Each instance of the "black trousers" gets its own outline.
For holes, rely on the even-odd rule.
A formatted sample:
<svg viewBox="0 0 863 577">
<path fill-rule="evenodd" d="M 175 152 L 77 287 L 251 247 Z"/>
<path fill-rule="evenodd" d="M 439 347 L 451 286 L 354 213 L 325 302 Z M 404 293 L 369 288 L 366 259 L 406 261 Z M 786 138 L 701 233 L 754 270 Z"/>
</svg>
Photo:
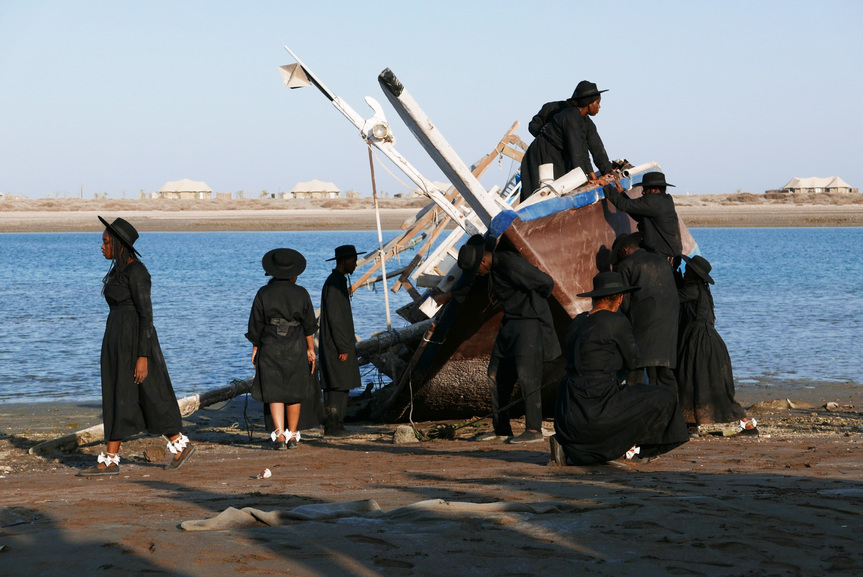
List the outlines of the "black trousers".
<svg viewBox="0 0 863 577">
<path fill-rule="evenodd" d="M 510 423 L 510 409 L 505 407 L 510 404 L 516 384 L 520 385 L 524 400 L 525 427 L 532 430 L 541 430 L 542 422 L 542 404 L 541 393 L 543 362 L 542 355 L 519 356 L 512 358 L 491 357 L 488 370 L 488 376 L 493 412 L 493 422 L 495 433 L 502 436 L 509 436 L 513 435 Z"/>
</svg>

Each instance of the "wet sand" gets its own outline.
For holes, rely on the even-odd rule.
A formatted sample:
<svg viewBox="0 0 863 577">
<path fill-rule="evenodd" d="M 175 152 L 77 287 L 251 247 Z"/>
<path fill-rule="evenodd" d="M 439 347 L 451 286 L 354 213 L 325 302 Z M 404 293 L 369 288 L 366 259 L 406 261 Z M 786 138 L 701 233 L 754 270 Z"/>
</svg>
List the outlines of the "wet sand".
<svg viewBox="0 0 863 577">
<path fill-rule="evenodd" d="M 760 438 L 702 436 L 651 463 L 639 466 L 558 467 L 549 463 L 546 443 L 521 446 L 470 441 L 470 437 L 489 428 L 488 421 L 458 430 L 458 438 L 403 445 L 392 444 L 393 425 L 350 423 L 358 436 L 331 441 L 310 430 L 296 451 L 266 451 L 264 430 L 256 426 L 251 440 L 245 431 L 241 398 L 222 411 L 200 411 L 186 420 L 187 431 L 199 448 L 185 468 L 173 473 L 143 459 L 144 448 L 164 445 L 159 438 L 140 436 L 124 444 L 121 476 L 88 480 L 73 476 L 78 469 L 91 465 L 103 445 L 86 446 L 76 453 L 36 457 L 25 452 L 34 442 L 98 422 L 99 403 L 70 404 L 0 405 L 0 574 L 105 574 L 238 575 L 251 574 L 348 575 L 537 575 L 548 571 L 600 575 L 858 575 L 863 564 L 863 461 L 859 458 L 863 436 L 863 387 L 852 383 L 821 383 L 805 388 L 772 384 L 740 386 L 737 398 L 746 406 L 771 401 L 765 411 L 749 411 L 759 420 Z M 386 510 L 428 499 L 475 502 L 562 503 L 575 510 L 548 514 L 504 513 L 468 515 L 441 513 L 414 520 L 383 521 L 358 517 L 326 521 L 293 521 L 278 527 L 259 526 L 208 532 L 183 532 L 177 526 L 185 520 L 211 518 L 231 506 L 285 511 L 304 504 L 341 502 L 372 498 Z M 260 424 L 260 408 L 250 405 L 249 415 Z M 266 467 L 274 473 L 270 479 L 255 478 Z M 840 404 L 837 410 L 821 408 L 829 400 Z M 428 430 L 433 423 L 417 423 L 419 429 Z"/>
<path fill-rule="evenodd" d="M 112 219 L 119 216 L 128 219 L 141 231 L 294 231 L 317 230 L 373 230 L 376 226 L 375 213 L 370 199 L 321 201 L 280 201 L 262 200 L 210 201 L 178 201 L 40 199 L 36 200 L 5 200 L 0 203 L 0 232 L 97 232 L 102 229 L 96 215 Z M 675 196 L 678 213 L 689 227 L 774 227 L 863 226 L 863 203 L 819 204 L 813 202 L 787 203 L 736 203 L 712 196 Z M 398 229 L 426 203 L 423 199 L 387 199 L 381 203 L 382 228 L 389 230 Z M 844 200 L 856 200 L 858 195 Z"/>
</svg>

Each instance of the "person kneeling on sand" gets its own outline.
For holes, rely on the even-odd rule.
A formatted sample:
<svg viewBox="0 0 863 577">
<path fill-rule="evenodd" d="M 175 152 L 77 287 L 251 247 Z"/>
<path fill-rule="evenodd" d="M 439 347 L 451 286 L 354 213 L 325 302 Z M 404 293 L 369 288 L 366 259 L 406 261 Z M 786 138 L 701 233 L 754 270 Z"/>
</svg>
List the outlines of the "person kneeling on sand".
<svg viewBox="0 0 863 577">
<path fill-rule="evenodd" d="M 577 316 L 568 327 L 565 338 L 566 375 L 560 385 L 555 407 L 555 434 L 550 439 L 552 458 L 557 464 L 588 465 L 605 463 L 623 457 L 631 461 L 648 459 L 676 448 L 690 438 L 673 389 L 642 384 L 621 384 L 627 371 L 636 367 L 638 351 L 631 324 L 619 310 L 623 295 L 639 289 L 625 284 L 620 274 L 615 272 L 602 272 L 593 277 L 593 291 L 577 295 L 592 298 L 592 309 Z"/>
</svg>

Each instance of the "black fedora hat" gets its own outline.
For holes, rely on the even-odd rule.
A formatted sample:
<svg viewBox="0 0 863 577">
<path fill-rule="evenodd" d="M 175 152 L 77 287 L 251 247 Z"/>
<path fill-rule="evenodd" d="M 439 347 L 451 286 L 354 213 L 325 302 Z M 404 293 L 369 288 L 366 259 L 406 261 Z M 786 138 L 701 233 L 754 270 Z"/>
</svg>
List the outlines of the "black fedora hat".
<svg viewBox="0 0 863 577">
<path fill-rule="evenodd" d="M 290 279 L 298 276 L 306 269 L 306 260 L 303 255 L 294 249 L 284 248 L 279 248 L 268 251 L 262 258 L 262 265 L 265 271 L 265 275 L 273 277 L 277 279 Z"/>
<path fill-rule="evenodd" d="M 571 99 L 576 100 L 580 100 L 595 97 L 609 90 L 598 90 L 597 85 L 594 83 L 583 79 L 577 86 L 572 95 Z"/>
<path fill-rule="evenodd" d="M 135 255 L 140 256 L 140 254 L 133 246 L 135 242 L 139 237 L 139 233 L 129 222 L 122 218 L 116 218 L 112 223 L 108 223 L 103 217 L 97 216 L 111 236 L 117 239 Z"/>
<path fill-rule="evenodd" d="M 593 290 L 589 292 L 580 293 L 576 296 L 595 298 L 633 292 L 641 288 L 626 285 L 621 274 L 616 272 L 604 271 L 594 276 L 593 281 Z"/>
<path fill-rule="evenodd" d="M 664 173 L 660 172 L 651 172 L 643 174 L 641 185 L 643 189 L 657 187 L 675 187 L 675 185 L 666 182 Z"/>
<path fill-rule="evenodd" d="M 357 252 L 354 245 L 343 245 L 335 248 L 335 257 L 325 260 L 328 261 L 332 261 L 336 260 L 360 255 L 365 254 L 365 252 Z"/>
<path fill-rule="evenodd" d="M 693 257 L 689 257 L 683 254 L 682 258 L 686 263 L 686 268 L 692 270 L 705 281 L 710 284 L 716 284 L 709 273 L 713 268 L 707 259 L 699 255 Z"/>
<path fill-rule="evenodd" d="M 460 269 L 467 272 L 476 271 L 482 259 L 485 249 L 485 241 L 483 235 L 476 234 L 471 236 L 468 240 L 459 250 L 457 262 Z"/>
</svg>

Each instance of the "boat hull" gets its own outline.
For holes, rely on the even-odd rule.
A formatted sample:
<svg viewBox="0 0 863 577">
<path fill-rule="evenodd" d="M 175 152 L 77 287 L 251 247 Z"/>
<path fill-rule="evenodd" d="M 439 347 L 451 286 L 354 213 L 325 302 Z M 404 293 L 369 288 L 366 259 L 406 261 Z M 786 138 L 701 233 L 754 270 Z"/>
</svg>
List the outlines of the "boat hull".
<svg viewBox="0 0 863 577">
<path fill-rule="evenodd" d="M 464 303 L 450 301 L 444 310 L 433 334 L 410 376 L 409 383 L 387 399 L 382 416 L 389 421 L 403 420 L 410 413 L 412 418 L 424 420 L 465 418 L 489 414 L 491 410 L 487 368 L 503 312 L 489 300 L 486 278 L 479 277 Z M 557 334 L 561 344 L 568 325 L 577 314 L 589 309 L 591 300 L 576 295 L 591 290 L 593 278 L 598 271 L 611 269 L 610 249 L 617 235 L 635 231 L 635 221 L 603 199 L 584 206 L 570 208 L 528 220 L 517 218 L 511 221 L 501 237 L 500 245 L 517 250 L 530 262 L 551 276 L 556 284 L 549 303 Z M 552 415 L 558 385 L 564 373 L 564 361 L 563 357 L 545 364 L 543 378 L 543 410 L 546 415 Z M 685 225 L 680 222 L 684 253 L 691 254 L 698 249 Z M 516 416 L 524 410 L 519 402 L 511 410 Z M 630 191 L 631 198 L 640 195 L 640 186 Z M 518 386 L 513 399 L 520 398 Z"/>
</svg>

